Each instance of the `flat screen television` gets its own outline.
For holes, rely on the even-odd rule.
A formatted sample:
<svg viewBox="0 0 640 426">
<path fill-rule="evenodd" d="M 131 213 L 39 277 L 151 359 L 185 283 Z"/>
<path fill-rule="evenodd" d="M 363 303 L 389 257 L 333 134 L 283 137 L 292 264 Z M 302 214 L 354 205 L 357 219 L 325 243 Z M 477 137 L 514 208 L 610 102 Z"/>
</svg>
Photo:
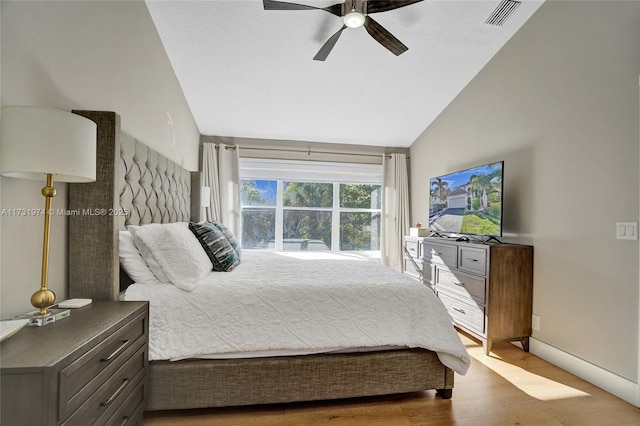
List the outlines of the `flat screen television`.
<svg viewBox="0 0 640 426">
<path fill-rule="evenodd" d="M 496 237 L 502 236 L 503 177 L 503 161 L 492 163 L 459 171 L 430 179 L 429 226 L 430 231 L 435 234 L 442 234 L 446 236 L 469 235 Z"/>
</svg>

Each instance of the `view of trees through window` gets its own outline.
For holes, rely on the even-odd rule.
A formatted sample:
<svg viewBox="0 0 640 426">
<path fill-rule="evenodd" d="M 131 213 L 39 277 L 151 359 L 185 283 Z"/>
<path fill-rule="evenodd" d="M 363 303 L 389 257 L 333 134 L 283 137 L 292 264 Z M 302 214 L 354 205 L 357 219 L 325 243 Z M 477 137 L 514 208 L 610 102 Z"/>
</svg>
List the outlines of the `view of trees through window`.
<svg viewBox="0 0 640 426">
<path fill-rule="evenodd" d="M 351 251 L 380 251 L 381 186 L 374 184 L 309 182 L 253 179 L 241 179 L 242 220 L 242 247 L 248 249 Z"/>
</svg>

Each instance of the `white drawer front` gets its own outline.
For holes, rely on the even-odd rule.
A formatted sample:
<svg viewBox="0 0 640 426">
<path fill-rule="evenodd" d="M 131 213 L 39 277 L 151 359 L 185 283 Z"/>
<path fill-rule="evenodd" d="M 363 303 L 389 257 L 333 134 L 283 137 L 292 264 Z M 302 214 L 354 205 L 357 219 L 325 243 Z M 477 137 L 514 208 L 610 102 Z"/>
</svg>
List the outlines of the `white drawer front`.
<svg viewBox="0 0 640 426">
<path fill-rule="evenodd" d="M 429 261 L 444 264 L 453 267 L 457 267 L 457 246 L 442 245 L 430 243 L 424 243 L 424 258 Z"/>
<path fill-rule="evenodd" d="M 404 262 L 404 270 L 405 274 L 417 279 L 421 278 L 420 273 L 421 272 L 417 271 L 414 265 L 409 259 L 405 257 Z M 416 264 L 420 267 L 420 262 Z"/>
<path fill-rule="evenodd" d="M 477 273 L 482 275 L 486 275 L 487 251 L 484 249 L 480 249 L 464 247 L 460 247 L 458 261 L 459 259 L 458 267 L 459 269 Z"/>
<path fill-rule="evenodd" d="M 405 246 L 410 255 L 415 259 L 420 257 L 419 249 L 419 245 L 418 241 L 409 241 L 409 240 L 405 242 Z"/>
</svg>

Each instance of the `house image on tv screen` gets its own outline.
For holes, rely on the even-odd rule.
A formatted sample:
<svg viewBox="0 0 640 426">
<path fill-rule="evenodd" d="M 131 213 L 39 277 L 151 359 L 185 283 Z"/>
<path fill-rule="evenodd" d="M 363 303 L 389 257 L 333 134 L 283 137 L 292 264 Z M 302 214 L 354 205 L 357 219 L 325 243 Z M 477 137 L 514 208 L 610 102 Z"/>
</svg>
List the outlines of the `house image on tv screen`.
<svg viewBox="0 0 640 426">
<path fill-rule="evenodd" d="M 503 162 L 498 162 L 464 170 L 430 179 L 430 196 L 429 227 L 432 232 L 438 233 L 501 236 L 502 230 Z"/>
</svg>

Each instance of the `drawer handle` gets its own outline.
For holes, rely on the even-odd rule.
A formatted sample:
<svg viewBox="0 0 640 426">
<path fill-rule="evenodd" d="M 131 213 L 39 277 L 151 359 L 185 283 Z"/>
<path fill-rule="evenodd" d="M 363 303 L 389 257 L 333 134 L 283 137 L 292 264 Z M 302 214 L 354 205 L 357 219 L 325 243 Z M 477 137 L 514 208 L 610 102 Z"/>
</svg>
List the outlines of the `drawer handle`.
<svg viewBox="0 0 640 426">
<path fill-rule="evenodd" d="M 454 307 L 452 307 L 454 310 L 458 312 L 466 315 L 466 313 L 463 309 Z"/>
<path fill-rule="evenodd" d="M 466 258 L 466 260 L 473 261 L 473 262 L 477 262 L 479 261 L 478 259 L 470 258 Z"/>
<path fill-rule="evenodd" d="M 125 378 L 119 388 L 105 401 L 100 403 L 100 406 L 104 407 L 110 405 L 125 388 L 130 380 L 127 378 Z"/>
<path fill-rule="evenodd" d="M 455 282 L 454 280 L 453 284 L 457 286 L 464 287 L 465 287 L 465 284 L 461 282 Z"/>
<path fill-rule="evenodd" d="M 122 351 L 128 344 L 130 340 L 124 340 L 120 346 L 108 356 L 105 358 L 103 358 L 99 361 L 104 362 L 109 362 L 114 358 L 116 357 L 118 353 Z"/>
<path fill-rule="evenodd" d="M 125 415 L 126 416 L 122 416 L 122 419 L 121 426 L 125 425 L 129 420 L 130 417 Z"/>
</svg>

